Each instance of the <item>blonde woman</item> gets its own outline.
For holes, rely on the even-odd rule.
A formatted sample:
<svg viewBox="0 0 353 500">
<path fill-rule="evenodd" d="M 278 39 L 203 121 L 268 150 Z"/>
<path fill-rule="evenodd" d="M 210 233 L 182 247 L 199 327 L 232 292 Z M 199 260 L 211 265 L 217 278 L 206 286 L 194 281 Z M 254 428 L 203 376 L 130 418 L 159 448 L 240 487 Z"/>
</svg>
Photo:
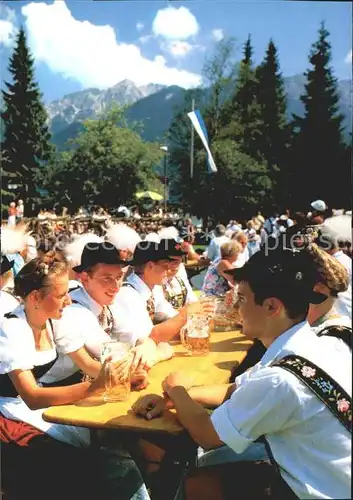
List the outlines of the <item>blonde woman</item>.
<svg viewBox="0 0 353 500">
<path fill-rule="evenodd" d="M 233 286 L 229 281 L 229 276 L 224 272 L 233 268 L 236 261 L 243 250 L 240 244 L 236 241 L 233 240 L 222 244 L 220 248 L 222 258 L 210 266 L 207 271 L 202 288 L 203 292 L 207 295 L 224 296 Z"/>
<path fill-rule="evenodd" d="M 64 386 L 50 385 L 43 387 L 39 381 L 54 365 L 59 359 L 51 320 L 60 320 L 64 309 L 70 302 L 68 291 L 69 276 L 67 266 L 61 261 L 48 265 L 35 258 L 23 267 L 15 279 L 15 292 L 24 302 L 10 313 L 5 315 L 0 331 L 0 435 L 2 458 L 7 467 L 2 472 L 3 485 L 7 494 L 18 500 L 29 498 L 59 500 L 63 498 L 74 500 L 81 498 L 92 500 L 99 498 L 124 498 L 124 491 L 131 491 L 131 499 L 150 499 L 136 465 L 124 450 L 121 455 L 117 450 L 90 447 L 90 429 L 44 422 L 42 415 L 44 409 L 50 406 L 63 405 L 76 402 L 104 388 L 104 370 L 100 371 L 94 380 Z M 135 477 L 128 479 L 128 473 Z M 103 467 L 98 474 L 98 467 Z"/>
<path fill-rule="evenodd" d="M 312 244 L 307 250 L 315 263 L 317 274 L 317 281 L 314 290 L 327 296 L 326 300 L 320 304 L 315 305 L 311 303 L 307 319 L 310 325 L 319 336 L 330 336 L 339 337 L 349 342 L 350 333 L 347 329 L 351 329 L 351 319 L 348 314 L 342 314 L 341 297 L 346 295 L 350 288 L 348 272 L 342 264 L 335 258 L 319 248 L 316 244 Z"/>
</svg>

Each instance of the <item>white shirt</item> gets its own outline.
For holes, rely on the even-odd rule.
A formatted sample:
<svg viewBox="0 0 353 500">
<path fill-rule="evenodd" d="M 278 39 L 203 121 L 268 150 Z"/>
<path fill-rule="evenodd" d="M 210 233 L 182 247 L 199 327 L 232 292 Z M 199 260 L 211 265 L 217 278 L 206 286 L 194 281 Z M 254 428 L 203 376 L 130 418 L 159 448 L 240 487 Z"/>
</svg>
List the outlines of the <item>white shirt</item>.
<svg viewBox="0 0 353 500">
<path fill-rule="evenodd" d="M 16 309 L 20 302 L 12 295 L 3 290 L 0 290 L 0 323 L 3 319 L 4 315 L 11 312 L 15 309 Z"/>
<path fill-rule="evenodd" d="M 342 326 L 352 328 L 351 319 L 347 316 L 342 315 L 338 312 L 336 307 L 334 306 L 332 313 L 328 315 L 327 319 L 326 319 L 315 326 L 311 326 L 312 331 L 317 335 L 322 331 L 327 328 L 333 326 Z M 322 335 L 324 336 L 319 337 L 321 342 L 324 342 L 327 348 L 334 350 L 339 348 L 339 350 L 346 349 L 349 353 L 351 352 L 349 346 L 341 339 L 339 344 L 337 341 L 337 338 L 326 335 Z"/>
<path fill-rule="evenodd" d="M 341 250 L 331 255 L 335 258 L 345 267 L 348 273 L 349 277 L 349 282 L 351 286 L 352 284 L 352 259 Z"/>
<path fill-rule="evenodd" d="M 342 348 L 342 342 L 337 339 L 337 350 L 326 349 L 307 323 L 301 323 L 288 330 L 273 342 L 259 363 L 236 379 L 237 388 L 229 400 L 213 412 L 211 419 L 220 439 L 237 453 L 241 453 L 255 440 L 262 435 L 266 436 L 275 459 L 280 467 L 281 475 L 300 499 L 351 499 L 350 485 L 351 467 L 351 435 L 325 405 L 293 374 L 279 367 L 268 367 L 272 362 L 290 354 L 298 354 L 310 360 L 327 372 L 351 395 L 351 377 L 352 365 L 351 356 L 346 349 Z"/>
<path fill-rule="evenodd" d="M 9 319 L 4 318 L 1 325 L 0 336 L 0 374 L 6 374 L 18 369 L 25 370 L 31 370 L 34 366 L 38 366 L 46 364 L 54 360 L 57 354 L 54 343 L 51 348 L 41 351 L 36 350 L 33 332 L 27 322 L 24 310 L 22 304 L 12 312 L 18 317 Z M 90 441 L 90 434 L 89 429 L 65 425 L 46 423 L 41 416 L 46 409 L 31 410 L 20 397 L 1 397 L 0 393 L 0 411 L 7 418 L 27 423 L 37 428 L 43 432 L 60 441 L 79 447 L 84 447 L 89 445 Z M 53 337 L 49 323 L 47 330 L 52 341 Z"/>
<path fill-rule="evenodd" d="M 350 284 L 345 292 L 340 292 L 337 297 L 335 305 L 336 308 L 339 313 L 352 319 L 352 287 Z"/>
<path fill-rule="evenodd" d="M 118 315 L 117 307 L 119 311 L 119 322 L 114 322 L 114 334 L 117 333 L 122 340 L 131 342 L 135 344 L 139 340 L 149 336 L 154 326 L 147 310 L 146 304 L 153 293 L 155 308 L 155 314 L 167 318 L 174 317 L 177 313 L 164 297 L 163 291 L 161 286 L 154 287 L 153 292 L 149 288 L 140 277 L 133 273 L 127 278 L 127 282 L 132 286 L 122 286 L 112 306 L 113 316 Z"/>
<path fill-rule="evenodd" d="M 180 264 L 177 274 L 177 277 L 181 278 L 186 286 L 187 292 L 186 304 L 193 303 L 198 301 L 198 299 L 190 284 L 185 267 L 183 263 Z"/>
<path fill-rule="evenodd" d="M 230 241 L 228 237 L 229 236 L 224 235 L 222 236 L 216 237 L 211 241 L 207 250 L 207 258 L 212 262 L 221 257 L 220 247 L 225 243 Z"/>
<path fill-rule="evenodd" d="M 238 255 L 237 259 L 235 262 L 233 267 L 239 268 L 244 266 L 244 265 L 249 259 L 249 251 L 247 247 L 245 247 L 244 251 Z"/>
<path fill-rule="evenodd" d="M 77 304 L 73 303 L 64 309 L 61 319 L 57 320 L 53 320 L 54 338 L 57 348 L 59 356 L 55 364 L 40 380 L 45 383 L 49 383 L 62 380 L 74 374 L 79 369 L 75 363 L 70 358 L 69 354 L 75 352 L 85 346 L 87 350 L 93 357 L 100 358 L 103 343 L 110 340 L 109 336 L 100 325 L 98 321 L 98 317 L 102 310 L 102 306 L 96 303 L 89 295 L 83 287 L 80 288 L 70 293 L 71 298 L 79 303 Z"/>
</svg>

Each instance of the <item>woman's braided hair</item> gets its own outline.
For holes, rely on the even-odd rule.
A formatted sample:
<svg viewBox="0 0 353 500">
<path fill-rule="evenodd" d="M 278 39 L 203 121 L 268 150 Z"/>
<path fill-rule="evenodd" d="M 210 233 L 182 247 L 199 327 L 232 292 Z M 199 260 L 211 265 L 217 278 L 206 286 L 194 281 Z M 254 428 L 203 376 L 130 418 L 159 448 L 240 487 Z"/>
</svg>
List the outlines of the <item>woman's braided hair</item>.
<svg viewBox="0 0 353 500">
<path fill-rule="evenodd" d="M 67 265 L 62 262 L 54 262 L 50 265 L 42 262 L 40 258 L 35 258 L 26 264 L 19 272 L 16 276 L 14 282 L 15 286 L 14 288 L 15 294 L 24 299 L 34 290 L 41 290 L 50 287 L 53 277 L 63 274 L 68 271 Z"/>
<path fill-rule="evenodd" d="M 330 291 L 332 296 L 337 296 L 338 293 L 346 291 L 349 285 L 349 278 L 347 270 L 345 268 L 337 259 L 318 247 L 317 243 L 312 243 L 305 249 L 313 259 L 316 266 L 317 277 L 317 281 L 327 286 Z"/>
</svg>

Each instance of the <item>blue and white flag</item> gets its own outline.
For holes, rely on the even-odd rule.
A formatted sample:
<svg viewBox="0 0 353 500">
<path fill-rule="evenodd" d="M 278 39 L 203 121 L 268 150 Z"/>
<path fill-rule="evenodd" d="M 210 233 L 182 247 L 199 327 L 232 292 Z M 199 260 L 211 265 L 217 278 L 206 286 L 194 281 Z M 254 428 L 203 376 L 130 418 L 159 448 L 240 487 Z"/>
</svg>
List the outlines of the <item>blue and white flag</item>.
<svg viewBox="0 0 353 500">
<path fill-rule="evenodd" d="M 208 141 L 208 136 L 206 127 L 203 119 L 201 115 L 199 110 L 194 110 L 196 111 L 189 112 L 188 115 L 195 129 L 202 141 L 207 153 L 207 157 L 208 173 L 216 173 L 217 169 L 211 152 L 209 148 Z"/>
</svg>

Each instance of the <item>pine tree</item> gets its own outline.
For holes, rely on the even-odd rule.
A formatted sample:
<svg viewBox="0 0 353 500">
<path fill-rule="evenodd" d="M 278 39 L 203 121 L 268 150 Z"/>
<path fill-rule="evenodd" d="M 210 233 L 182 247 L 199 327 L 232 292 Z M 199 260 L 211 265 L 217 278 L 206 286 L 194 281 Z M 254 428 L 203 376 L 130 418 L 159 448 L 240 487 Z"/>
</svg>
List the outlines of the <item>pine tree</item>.
<svg viewBox="0 0 353 500">
<path fill-rule="evenodd" d="M 305 91 L 301 98 L 305 108 L 305 113 L 303 119 L 295 115 L 293 124 L 294 136 L 291 172 L 293 191 L 293 196 L 306 208 L 313 199 L 323 199 L 331 206 L 349 205 L 350 173 L 349 156 L 346 152 L 342 131 L 343 116 L 339 112 L 339 99 L 337 81 L 330 66 L 331 56 L 331 45 L 328 39 L 329 33 L 322 22 L 317 42 L 313 44 L 309 57 L 312 68 L 306 72 L 307 81 Z"/>
<path fill-rule="evenodd" d="M 286 97 L 283 80 L 278 59 L 277 49 L 272 39 L 269 42 L 263 63 L 258 67 L 256 72 L 258 81 L 257 90 L 257 101 L 260 107 L 260 119 L 261 127 L 260 144 L 260 149 L 264 159 L 267 163 L 269 174 L 274 182 L 274 197 L 278 204 L 282 202 L 283 191 L 286 192 L 283 188 L 283 182 L 286 177 L 284 161 L 284 157 L 287 133 L 286 108 Z"/>
<path fill-rule="evenodd" d="M 2 91 L 5 108 L 1 115 L 4 125 L 4 137 L 1 146 L 2 151 L 3 183 L 4 190 L 8 190 L 9 183 L 17 185 L 16 196 L 24 199 L 27 207 L 26 214 L 34 209 L 33 205 L 38 198 L 35 179 L 38 169 L 49 160 L 53 151 L 53 147 L 49 142 L 50 136 L 46 122 L 47 116 L 45 109 L 41 101 L 41 95 L 37 84 L 34 78 L 34 61 L 29 51 L 24 30 L 20 28 L 17 36 L 15 49 L 9 63 L 9 70 L 13 79 L 12 83 L 6 82 L 7 91 Z"/>
<path fill-rule="evenodd" d="M 266 160 L 270 166 L 276 165 L 278 156 L 278 141 L 283 139 L 283 133 L 286 128 L 286 97 L 282 75 L 280 71 L 280 67 L 277 53 L 277 49 L 272 39 L 269 43 L 263 63 L 257 69 L 258 83 L 257 98 L 261 111 L 262 135 L 266 141 L 263 144 L 263 153 Z"/>
<path fill-rule="evenodd" d="M 256 98 L 257 81 L 252 59 L 253 53 L 253 49 L 251 43 L 251 37 L 250 34 L 244 46 L 243 57 L 240 63 L 235 91 L 230 101 L 228 108 L 228 124 L 224 129 L 223 136 L 232 135 L 242 152 L 257 160 L 261 160 L 261 156 L 258 149 L 259 131 L 260 121 L 259 108 Z"/>
</svg>

